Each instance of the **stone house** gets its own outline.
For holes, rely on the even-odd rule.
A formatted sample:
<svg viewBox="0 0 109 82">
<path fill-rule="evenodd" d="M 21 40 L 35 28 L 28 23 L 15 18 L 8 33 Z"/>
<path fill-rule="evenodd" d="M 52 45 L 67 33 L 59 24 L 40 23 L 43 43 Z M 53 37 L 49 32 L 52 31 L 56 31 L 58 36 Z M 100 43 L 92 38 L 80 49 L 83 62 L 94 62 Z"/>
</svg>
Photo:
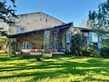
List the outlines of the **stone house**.
<svg viewBox="0 0 109 82">
<path fill-rule="evenodd" d="M 65 24 L 65 23 L 53 17 L 41 12 L 36 12 L 38 13 L 31 13 L 18 15 L 18 19 L 15 18 L 11 18 L 15 21 L 15 25 L 11 25 L 9 28 L 9 54 L 11 54 L 15 51 L 21 51 L 23 49 L 30 50 L 34 50 L 38 49 L 44 52 L 45 53 L 50 53 L 51 50 L 55 50 L 59 52 L 66 52 L 70 53 L 71 52 L 73 47 L 72 44 L 72 39 L 73 37 L 72 32 L 77 31 L 75 30 L 80 30 L 80 32 L 84 33 L 87 37 L 87 43 L 96 44 L 98 45 L 98 48 L 101 48 L 101 37 L 100 37 L 91 31 L 91 29 L 78 27 L 74 27 L 72 22 L 70 23 Z"/>
</svg>

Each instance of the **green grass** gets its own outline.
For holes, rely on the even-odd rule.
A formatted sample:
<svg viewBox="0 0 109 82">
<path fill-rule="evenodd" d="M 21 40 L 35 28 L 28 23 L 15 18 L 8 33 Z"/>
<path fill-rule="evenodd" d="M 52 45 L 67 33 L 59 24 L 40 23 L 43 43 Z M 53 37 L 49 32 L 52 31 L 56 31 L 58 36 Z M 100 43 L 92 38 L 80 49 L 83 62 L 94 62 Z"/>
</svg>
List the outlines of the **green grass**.
<svg viewBox="0 0 109 82">
<path fill-rule="evenodd" d="M 108 82 L 109 80 L 109 59 L 97 58 L 83 57 L 79 57 L 65 56 L 57 55 L 52 58 L 48 59 L 44 59 L 43 62 L 37 62 L 35 58 L 34 57 L 26 58 L 14 57 L 10 57 L 6 55 L 0 55 L 0 82 L 72 82 L 76 81 L 83 82 L 91 81 L 98 82 Z"/>
</svg>

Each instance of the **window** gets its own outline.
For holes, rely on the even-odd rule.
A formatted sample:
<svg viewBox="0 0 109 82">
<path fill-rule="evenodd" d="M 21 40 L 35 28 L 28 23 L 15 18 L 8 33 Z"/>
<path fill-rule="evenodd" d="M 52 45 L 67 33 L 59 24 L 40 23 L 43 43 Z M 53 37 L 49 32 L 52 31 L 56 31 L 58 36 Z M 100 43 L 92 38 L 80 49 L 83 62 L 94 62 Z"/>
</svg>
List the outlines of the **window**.
<svg viewBox="0 0 109 82">
<path fill-rule="evenodd" d="M 19 47 L 20 51 L 22 49 L 32 49 L 32 42 L 21 42 L 19 43 Z"/>
<path fill-rule="evenodd" d="M 47 23 L 47 18 L 46 21 Z"/>
<path fill-rule="evenodd" d="M 20 27 L 17 27 L 17 33 L 20 33 Z"/>
<path fill-rule="evenodd" d="M 22 33 L 24 31 L 24 27 L 22 27 L 20 29 Z"/>
<path fill-rule="evenodd" d="M 96 33 L 92 33 L 92 42 L 98 42 L 98 35 Z"/>
<path fill-rule="evenodd" d="M 28 49 L 28 47 L 29 43 L 27 42 L 23 42 L 23 49 Z"/>
<path fill-rule="evenodd" d="M 42 18 L 40 18 L 40 21 L 42 21 Z"/>
<path fill-rule="evenodd" d="M 18 25 L 17 29 L 17 33 L 20 33 L 27 32 L 27 28 L 25 27 L 19 27 Z"/>
</svg>

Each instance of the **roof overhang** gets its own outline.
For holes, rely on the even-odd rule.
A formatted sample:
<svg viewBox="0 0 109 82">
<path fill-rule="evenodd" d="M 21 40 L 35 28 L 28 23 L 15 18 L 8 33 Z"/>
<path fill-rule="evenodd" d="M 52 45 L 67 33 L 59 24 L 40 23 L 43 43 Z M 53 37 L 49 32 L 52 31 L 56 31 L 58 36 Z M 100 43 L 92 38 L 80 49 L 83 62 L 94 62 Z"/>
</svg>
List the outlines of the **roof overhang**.
<svg viewBox="0 0 109 82">
<path fill-rule="evenodd" d="M 17 38 L 21 36 L 27 35 L 38 32 L 44 32 L 46 30 L 52 30 L 61 29 L 70 28 L 73 23 L 72 22 L 70 23 L 61 25 L 50 28 L 40 29 L 35 30 L 27 32 L 17 34 L 9 35 L 7 36 L 10 38 Z"/>
</svg>

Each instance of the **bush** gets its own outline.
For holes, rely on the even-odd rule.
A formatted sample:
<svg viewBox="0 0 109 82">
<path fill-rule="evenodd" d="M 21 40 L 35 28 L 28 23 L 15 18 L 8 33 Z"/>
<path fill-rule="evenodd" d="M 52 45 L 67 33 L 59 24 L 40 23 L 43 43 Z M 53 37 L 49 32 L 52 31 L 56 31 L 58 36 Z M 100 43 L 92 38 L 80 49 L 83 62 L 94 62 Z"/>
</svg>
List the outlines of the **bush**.
<svg viewBox="0 0 109 82">
<path fill-rule="evenodd" d="M 88 44 L 87 41 L 87 35 L 84 34 L 84 33 L 76 32 L 78 33 L 73 33 L 72 46 L 73 46 L 72 50 L 72 54 L 74 54 L 76 56 L 81 56 L 94 57 L 98 57 L 99 55 L 98 47 L 93 45 L 86 45 Z"/>
<path fill-rule="evenodd" d="M 101 56 L 107 58 L 109 58 L 109 39 L 107 38 L 108 39 L 103 39 L 101 52 Z"/>
<path fill-rule="evenodd" d="M 7 50 L 8 39 L 5 37 L 1 37 L 0 40 L 0 50 L 8 51 Z"/>
<path fill-rule="evenodd" d="M 90 46 L 86 48 L 81 48 L 81 51 L 80 52 L 81 56 L 94 57 L 98 57 L 99 56 L 99 52 L 95 46 Z"/>
<path fill-rule="evenodd" d="M 104 47 L 100 50 L 102 50 L 101 53 L 102 57 L 109 58 L 109 47 Z"/>
</svg>

